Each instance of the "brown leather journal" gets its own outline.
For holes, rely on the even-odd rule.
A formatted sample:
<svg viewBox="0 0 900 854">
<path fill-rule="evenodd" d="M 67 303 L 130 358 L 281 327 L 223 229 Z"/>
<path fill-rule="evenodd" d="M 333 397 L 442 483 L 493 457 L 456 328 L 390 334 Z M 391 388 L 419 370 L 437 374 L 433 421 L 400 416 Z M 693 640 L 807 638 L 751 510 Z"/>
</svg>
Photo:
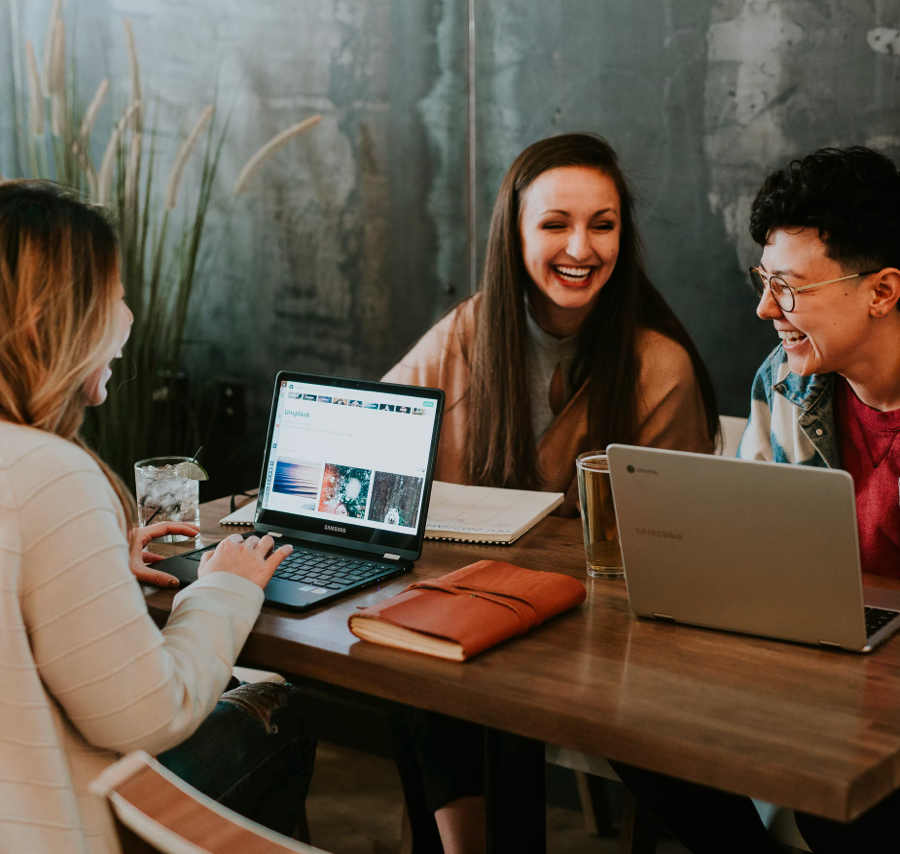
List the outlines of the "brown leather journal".
<svg viewBox="0 0 900 854">
<path fill-rule="evenodd" d="M 530 570 L 499 561 L 483 560 L 436 579 L 414 583 L 403 592 L 375 606 L 360 610 L 348 619 L 350 631 L 361 639 L 398 648 L 421 652 L 452 660 L 463 661 L 511 637 L 522 634 L 558 614 L 584 601 L 586 593 L 583 583 L 566 575 Z"/>
</svg>

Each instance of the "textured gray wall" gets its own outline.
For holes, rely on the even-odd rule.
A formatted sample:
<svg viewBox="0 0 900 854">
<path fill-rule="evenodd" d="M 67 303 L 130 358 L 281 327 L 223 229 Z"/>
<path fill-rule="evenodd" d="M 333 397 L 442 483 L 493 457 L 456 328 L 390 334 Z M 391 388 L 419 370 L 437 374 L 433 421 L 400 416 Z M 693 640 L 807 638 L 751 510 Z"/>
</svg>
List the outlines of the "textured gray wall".
<svg viewBox="0 0 900 854">
<path fill-rule="evenodd" d="M 170 159 L 179 122 L 189 123 L 212 97 L 217 71 L 221 112 L 236 104 L 211 221 L 190 368 L 196 379 L 224 373 L 247 381 L 255 426 L 265 420 L 272 376 L 280 368 L 376 377 L 450 304 L 468 291 L 467 81 L 468 3 L 464 0 L 67 0 L 84 98 L 111 68 L 118 110 L 129 92 L 121 18 L 133 20 L 146 90 L 159 97 Z M 758 258 L 745 227 L 748 204 L 767 168 L 819 146 L 866 143 L 900 156 L 900 0 L 557 0 L 475 0 L 475 231 L 480 259 L 494 196 L 505 169 L 522 147 L 548 134 L 572 130 L 598 131 L 614 143 L 639 194 L 639 212 L 652 274 L 697 341 L 714 376 L 724 413 L 745 414 L 753 371 L 775 342 L 771 329 L 757 319 L 743 269 Z M 0 0 L 0 173 L 15 174 L 9 3 L 16 3 L 23 37 L 42 45 L 49 0 Z M 235 200 L 228 193 L 245 158 L 276 131 L 317 111 L 324 122 L 267 163 L 247 195 Z"/>
<path fill-rule="evenodd" d="M 712 372 L 724 414 L 745 415 L 749 408 L 749 386 L 757 367 L 777 341 L 770 324 L 757 320 L 745 270 L 760 257 L 745 228 L 750 203 L 767 169 L 824 145 L 873 144 L 896 158 L 900 153 L 900 3 L 895 0 L 565 0 L 554 4 L 519 0 L 492 0 L 478 3 L 477 93 L 479 233 L 483 241 L 495 193 L 509 163 L 524 146 L 553 133 L 585 129 L 603 134 L 614 146 L 639 193 L 638 211 L 654 280 L 688 327 Z"/>
<path fill-rule="evenodd" d="M 110 74 L 113 96 L 107 99 L 94 136 L 94 158 L 99 163 L 111 124 L 127 102 L 130 83 L 121 21 L 131 19 L 141 60 L 145 101 L 159 102 L 163 177 L 171 164 L 180 129 L 188 128 L 213 96 L 217 73 L 220 118 L 235 103 L 209 224 L 187 368 L 193 381 L 220 374 L 247 382 L 254 433 L 266 423 L 274 374 L 280 369 L 378 377 L 445 308 L 466 291 L 465 90 L 466 8 L 436 0 L 411 4 L 400 0 L 271 0 L 249 3 L 238 0 L 67 0 L 64 13 L 77 60 L 80 94 L 86 102 L 103 76 Z M 16 175 L 9 14 L 18 12 L 21 43 L 32 38 L 40 58 L 50 0 L 0 0 L 0 174 Z M 264 166 L 247 193 L 234 199 L 230 191 L 244 161 L 276 132 L 317 112 L 325 116 L 321 124 L 291 143 Z M 194 155 L 178 198 L 181 205 L 195 194 L 201 157 Z"/>
</svg>

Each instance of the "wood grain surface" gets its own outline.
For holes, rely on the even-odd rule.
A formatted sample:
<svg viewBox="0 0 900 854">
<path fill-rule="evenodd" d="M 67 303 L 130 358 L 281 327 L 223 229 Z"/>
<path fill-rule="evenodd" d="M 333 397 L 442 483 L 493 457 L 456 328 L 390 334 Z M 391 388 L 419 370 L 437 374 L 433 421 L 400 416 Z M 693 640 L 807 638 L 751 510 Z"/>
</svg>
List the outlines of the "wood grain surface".
<svg viewBox="0 0 900 854">
<path fill-rule="evenodd" d="M 624 581 L 591 580 L 586 576 L 580 521 L 549 517 L 510 547 L 426 541 L 423 554 L 412 572 L 303 615 L 265 607 L 243 651 L 241 663 L 305 676 L 592 754 L 625 762 L 839 820 L 852 820 L 900 785 L 900 641 L 896 636 L 871 655 L 828 651 L 764 639 L 637 619 L 629 609 Z M 486 557 L 505 560 L 527 568 L 560 572 L 581 579 L 587 586 L 587 602 L 531 632 L 461 664 L 357 641 L 346 627 L 350 613 L 398 593 L 413 581 L 438 576 Z M 202 545 L 237 531 L 216 524 L 229 510 L 226 498 L 201 506 Z M 174 593 L 146 588 L 150 611 L 160 623 L 170 611 Z M 153 549 L 170 555 L 185 547 L 159 545 Z M 895 587 L 885 579 L 865 581 Z"/>
</svg>

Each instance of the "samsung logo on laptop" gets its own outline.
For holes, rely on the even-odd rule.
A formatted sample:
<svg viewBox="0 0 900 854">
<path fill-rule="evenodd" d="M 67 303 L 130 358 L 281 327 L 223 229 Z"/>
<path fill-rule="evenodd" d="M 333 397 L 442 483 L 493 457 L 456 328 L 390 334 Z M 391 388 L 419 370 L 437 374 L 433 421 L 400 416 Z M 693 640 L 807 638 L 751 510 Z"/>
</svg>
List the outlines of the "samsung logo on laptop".
<svg viewBox="0 0 900 854">
<path fill-rule="evenodd" d="M 347 533 L 347 529 L 345 528 L 333 525 L 325 524 L 324 527 L 325 530 L 339 533 L 343 534 Z"/>
<path fill-rule="evenodd" d="M 635 529 L 638 535 L 650 536 L 659 538 L 676 540 L 681 541 L 683 536 L 679 533 L 660 530 L 643 528 L 639 527 Z"/>
</svg>

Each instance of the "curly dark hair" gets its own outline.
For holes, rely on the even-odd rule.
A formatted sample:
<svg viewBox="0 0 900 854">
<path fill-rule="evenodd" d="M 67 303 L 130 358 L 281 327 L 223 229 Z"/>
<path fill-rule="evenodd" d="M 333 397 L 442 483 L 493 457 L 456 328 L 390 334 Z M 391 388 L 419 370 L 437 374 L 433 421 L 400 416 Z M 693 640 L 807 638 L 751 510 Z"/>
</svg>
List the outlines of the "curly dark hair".
<svg viewBox="0 0 900 854">
<path fill-rule="evenodd" d="M 847 267 L 900 267 L 900 176 L 894 162 L 886 156 L 863 146 L 854 146 L 845 149 L 823 148 L 772 173 L 766 178 L 752 205 L 750 219 L 750 233 L 757 244 L 764 247 L 771 231 L 786 228 L 816 228 L 830 258 Z"/>
</svg>

